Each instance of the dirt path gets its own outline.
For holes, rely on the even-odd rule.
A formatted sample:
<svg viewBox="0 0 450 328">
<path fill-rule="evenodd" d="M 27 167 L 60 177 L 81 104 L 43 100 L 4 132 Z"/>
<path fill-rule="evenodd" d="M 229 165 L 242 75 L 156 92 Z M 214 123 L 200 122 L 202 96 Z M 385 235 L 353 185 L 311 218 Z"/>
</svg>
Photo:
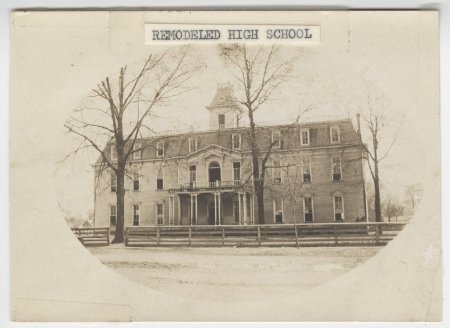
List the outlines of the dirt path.
<svg viewBox="0 0 450 328">
<path fill-rule="evenodd" d="M 116 245 L 105 247 L 90 248 L 91 253 L 107 266 L 123 275 L 148 287 L 179 296 L 214 301 L 234 301 L 256 299 L 266 296 L 277 296 L 307 290 L 331 280 L 355 267 L 377 253 L 380 248 L 370 247 L 303 248 L 299 249 L 291 248 L 127 248 Z"/>
</svg>

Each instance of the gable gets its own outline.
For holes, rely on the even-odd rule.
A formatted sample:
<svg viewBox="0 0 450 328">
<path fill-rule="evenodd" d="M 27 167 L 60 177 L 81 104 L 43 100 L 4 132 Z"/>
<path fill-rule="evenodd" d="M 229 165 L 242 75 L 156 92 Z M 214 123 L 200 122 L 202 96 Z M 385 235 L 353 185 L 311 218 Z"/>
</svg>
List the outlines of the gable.
<svg viewBox="0 0 450 328">
<path fill-rule="evenodd" d="M 241 153 L 238 151 L 229 149 L 216 144 L 212 144 L 187 155 L 186 157 L 188 161 L 201 160 L 210 160 L 214 158 L 218 159 L 222 159 L 229 156 L 237 159 L 241 157 Z"/>
</svg>

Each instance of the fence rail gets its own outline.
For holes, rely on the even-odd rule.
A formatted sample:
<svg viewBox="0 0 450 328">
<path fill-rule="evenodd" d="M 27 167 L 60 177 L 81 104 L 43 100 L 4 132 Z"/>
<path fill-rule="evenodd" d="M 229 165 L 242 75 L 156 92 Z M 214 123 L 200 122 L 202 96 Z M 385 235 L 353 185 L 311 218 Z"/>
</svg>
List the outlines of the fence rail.
<svg viewBox="0 0 450 328">
<path fill-rule="evenodd" d="M 264 246 L 293 247 L 316 246 L 380 246 L 385 245 L 397 235 L 404 227 L 406 223 L 318 223 L 310 224 L 246 225 L 241 226 L 235 225 L 222 225 L 212 226 L 208 225 L 174 226 L 125 227 L 125 246 L 191 246 L 208 247 L 231 246 L 253 247 Z"/>
<path fill-rule="evenodd" d="M 77 236 L 78 240 L 85 246 L 95 246 L 110 245 L 110 229 L 107 227 L 104 228 L 72 228 L 73 233 Z"/>
</svg>

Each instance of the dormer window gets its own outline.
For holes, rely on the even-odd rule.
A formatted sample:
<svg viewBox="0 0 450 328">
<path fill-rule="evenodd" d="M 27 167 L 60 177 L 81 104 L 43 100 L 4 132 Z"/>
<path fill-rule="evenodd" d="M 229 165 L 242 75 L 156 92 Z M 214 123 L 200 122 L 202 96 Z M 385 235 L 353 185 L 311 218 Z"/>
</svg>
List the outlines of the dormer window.
<svg viewBox="0 0 450 328">
<path fill-rule="evenodd" d="M 194 138 L 189 138 L 189 151 L 190 153 L 193 152 L 197 151 L 198 147 L 198 140 Z"/>
<path fill-rule="evenodd" d="M 135 145 L 134 143 L 133 150 L 133 159 L 138 160 L 136 159 L 141 159 L 141 145 L 140 143 L 136 143 Z"/>
<path fill-rule="evenodd" d="M 239 134 L 232 134 L 232 149 L 241 149 L 241 135 Z"/>
<path fill-rule="evenodd" d="M 340 130 L 338 126 L 334 126 L 330 128 L 330 131 L 331 143 L 339 143 L 340 141 Z"/>
<path fill-rule="evenodd" d="M 157 142 L 156 145 L 156 156 L 159 157 L 163 157 L 164 155 L 164 143 L 162 142 Z"/>
<path fill-rule="evenodd" d="M 272 147 L 275 148 L 280 148 L 281 146 L 281 140 L 280 133 L 279 131 L 275 131 L 273 132 L 272 133 Z"/>
<path fill-rule="evenodd" d="M 309 146 L 310 144 L 310 134 L 309 129 L 302 129 L 300 133 L 300 137 L 301 145 L 304 146 Z"/>
<path fill-rule="evenodd" d="M 218 123 L 219 129 L 225 129 L 225 114 L 219 114 L 218 117 Z"/>
</svg>

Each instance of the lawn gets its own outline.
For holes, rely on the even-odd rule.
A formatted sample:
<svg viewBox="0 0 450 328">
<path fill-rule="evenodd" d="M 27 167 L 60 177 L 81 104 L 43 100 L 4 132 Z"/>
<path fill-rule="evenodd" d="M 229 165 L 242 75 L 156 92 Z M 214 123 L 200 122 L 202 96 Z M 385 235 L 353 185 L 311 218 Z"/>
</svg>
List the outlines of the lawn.
<svg viewBox="0 0 450 328">
<path fill-rule="evenodd" d="M 298 292 L 302 292 L 327 282 L 347 272 L 377 253 L 380 247 L 329 247 L 293 248 L 153 248 L 128 248 L 121 245 L 112 245 L 104 247 L 95 247 L 89 248 L 92 254 L 108 267 L 145 286 L 178 296 L 213 301 L 233 301 L 257 299 L 266 295 L 270 296 L 287 295 Z"/>
</svg>

